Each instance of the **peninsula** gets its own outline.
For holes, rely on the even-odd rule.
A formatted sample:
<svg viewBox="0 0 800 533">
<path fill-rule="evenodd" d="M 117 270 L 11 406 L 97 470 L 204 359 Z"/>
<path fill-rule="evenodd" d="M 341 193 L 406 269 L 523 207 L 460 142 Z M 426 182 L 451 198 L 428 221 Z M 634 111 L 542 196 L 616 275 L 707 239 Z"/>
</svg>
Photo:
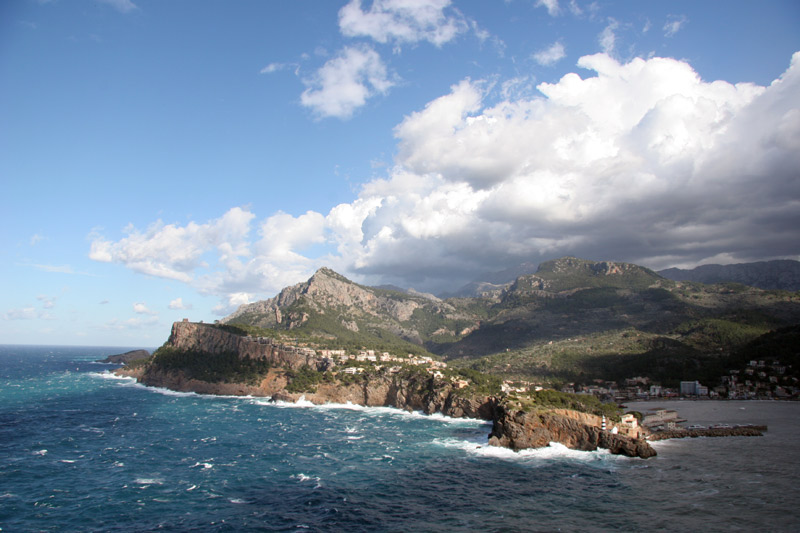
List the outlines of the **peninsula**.
<svg viewBox="0 0 800 533">
<path fill-rule="evenodd" d="M 551 442 L 559 442 L 571 448 L 589 451 L 604 447 L 613 453 L 646 458 L 657 454 L 638 434 L 630 437 L 615 405 L 602 404 L 591 396 L 544 391 L 525 396 L 501 392 L 499 379 L 473 371 L 452 371 L 445 364 L 428 357 L 396 356 L 371 350 L 349 355 L 342 350 L 316 350 L 277 342 L 273 339 L 246 335 L 235 327 L 182 321 L 174 323 L 168 341 L 149 358 L 132 361 L 116 370 L 117 374 L 135 378 L 144 385 L 205 394 L 259 396 L 278 401 L 296 402 L 302 398 L 315 404 L 335 403 L 393 407 L 401 409 L 488 420 L 494 423 L 488 444 L 517 450 L 546 446 Z"/>
</svg>

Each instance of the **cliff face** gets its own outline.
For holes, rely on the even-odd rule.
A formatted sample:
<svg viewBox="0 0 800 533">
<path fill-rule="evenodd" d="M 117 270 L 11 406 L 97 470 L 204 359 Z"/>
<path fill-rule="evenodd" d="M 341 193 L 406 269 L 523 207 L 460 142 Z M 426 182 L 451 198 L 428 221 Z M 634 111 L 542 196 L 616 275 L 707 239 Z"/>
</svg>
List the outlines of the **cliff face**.
<svg viewBox="0 0 800 533">
<path fill-rule="evenodd" d="M 246 337 L 233 334 L 213 326 L 200 323 L 182 322 L 174 322 L 168 344 L 177 349 L 217 354 L 228 352 L 237 353 L 240 358 L 265 359 L 278 366 L 284 366 L 295 369 L 305 365 L 315 367 L 319 362 L 313 350 L 275 343 L 272 339 Z"/>
<path fill-rule="evenodd" d="M 405 410 L 421 411 L 427 414 L 441 413 L 447 416 L 492 420 L 497 406 L 497 399 L 489 396 L 472 398 L 461 397 L 456 394 L 450 385 L 438 382 L 432 378 L 420 380 L 408 380 L 393 376 L 379 376 L 357 383 L 346 384 L 338 383 L 319 383 L 314 392 L 290 392 L 286 390 L 287 380 L 282 369 L 273 369 L 257 384 L 250 385 L 241 383 L 209 382 L 190 378 L 180 370 L 164 370 L 150 367 L 143 370 L 118 369 L 118 374 L 136 378 L 145 385 L 165 388 L 177 391 L 221 395 L 245 395 L 270 398 L 276 401 L 297 402 L 301 398 L 319 406 L 328 403 L 343 404 L 349 403 L 373 407 L 393 407 Z"/>
<path fill-rule="evenodd" d="M 595 425 L 589 424 L 591 415 L 565 413 L 560 410 L 530 412 L 507 410 L 500 406 L 496 415 L 489 441 L 490 445 L 506 447 L 516 450 L 545 447 L 551 442 L 558 442 L 572 449 L 588 451 L 604 448 L 615 454 L 620 454 L 632 457 L 648 458 L 656 455 L 656 451 L 645 441 L 605 431 Z"/>
<path fill-rule="evenodd" d="M 442 387 L 431 381 L 421 383 L 414 381 L 408 381 L 394 377 L 378 377 L 362 383 L 343 386 L 339 384 L 320 384 L 314 393 L 289 393 L 284 390 L 272 396 L 276 400 L 295 402 L 301 398 L 319 405 L 327 403 L 349 403 L 373 407 L 391 407 L 412 411 L 421 411 L 427 414 L 441 413 L 446 416 L 492 420 L 497 404 L 497 399 L 492 397 L 470 398 L 457 397 L 448 386 Z"/>
</svg>

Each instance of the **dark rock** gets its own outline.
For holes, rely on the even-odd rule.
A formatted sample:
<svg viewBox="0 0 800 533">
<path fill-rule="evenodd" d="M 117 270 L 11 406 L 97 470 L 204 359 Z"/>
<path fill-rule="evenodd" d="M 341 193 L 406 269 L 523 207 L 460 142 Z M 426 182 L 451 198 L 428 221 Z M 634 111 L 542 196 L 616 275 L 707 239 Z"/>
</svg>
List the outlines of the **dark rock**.
<svg viewBox="0 0 800 533">
<path fill-rule="evenodd" d="M 111 355 L 98 362 L 107 363 L 127 363 L 136 360 L 149 358 L 151 354 L 147 350 L 142 349 L 138 350 L 133 350 L 121 354 Z"/>
</svg>

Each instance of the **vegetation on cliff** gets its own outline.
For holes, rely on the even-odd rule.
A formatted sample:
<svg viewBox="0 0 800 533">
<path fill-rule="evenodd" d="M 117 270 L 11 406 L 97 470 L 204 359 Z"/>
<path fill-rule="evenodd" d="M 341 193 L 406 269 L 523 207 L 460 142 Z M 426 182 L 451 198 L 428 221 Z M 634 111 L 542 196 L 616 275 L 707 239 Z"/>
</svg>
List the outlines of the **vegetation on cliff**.
<svg viewBox="0 0 800 533">
<path fill-rule="evenodd" d="M 603 403 L 596 396 L 585 394 L 575 394 L 546 389 L 523 395 L 513 395 L 508 397 L 505 402 L 508 408 L 524 411 L 559 409 L 566 409 L 599 416 L 605 416 L 610 420 L 618 422 L 622 411 L 615 403 Z"/>
<path fill-rule="evenodd" d="M 219 382 L 254 384 L 269 371 L 272 366 L 268 360 L 262 359 L 241 358 L 235 352 L 212 353 L 197 351 L 182 350 L 166 344 L 156 350 L 148 363 L 147 368 L 156 371 L 180 371 L 188 378 L 195 379 L 212 383 Z"/>
</svg>

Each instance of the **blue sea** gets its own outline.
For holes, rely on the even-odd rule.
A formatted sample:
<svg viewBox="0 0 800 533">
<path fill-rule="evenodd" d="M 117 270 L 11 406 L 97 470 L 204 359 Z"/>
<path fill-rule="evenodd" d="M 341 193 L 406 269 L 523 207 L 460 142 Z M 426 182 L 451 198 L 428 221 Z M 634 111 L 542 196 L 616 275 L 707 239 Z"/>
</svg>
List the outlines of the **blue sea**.
<svg viewBox="0 0 800 533">
<path fill-rule="evenodd" d="M 0 529 L 4 532 L 51 531 L 506 531 L 800 531 L 800 404 L 776 402 L 669 402 L 689 422 L 761 423 L 770 425 L 765 437 L 707 438 L 657 442 L 658 457 L 647 460 L 624 458 L 603 452 L 577 452 L 558 446 L 520 453 L 486 446 L 490 424 L 476 420 L 459 420 L 383 408 L 270 403 L 261 398 L 204 396 L 144 387 L 108 372 L 117 366 L 93 362 L 128 348 L 28 346 L 0 346 Z M 654 405 L 630 405 L 641 410 Z"/>
</svg>

